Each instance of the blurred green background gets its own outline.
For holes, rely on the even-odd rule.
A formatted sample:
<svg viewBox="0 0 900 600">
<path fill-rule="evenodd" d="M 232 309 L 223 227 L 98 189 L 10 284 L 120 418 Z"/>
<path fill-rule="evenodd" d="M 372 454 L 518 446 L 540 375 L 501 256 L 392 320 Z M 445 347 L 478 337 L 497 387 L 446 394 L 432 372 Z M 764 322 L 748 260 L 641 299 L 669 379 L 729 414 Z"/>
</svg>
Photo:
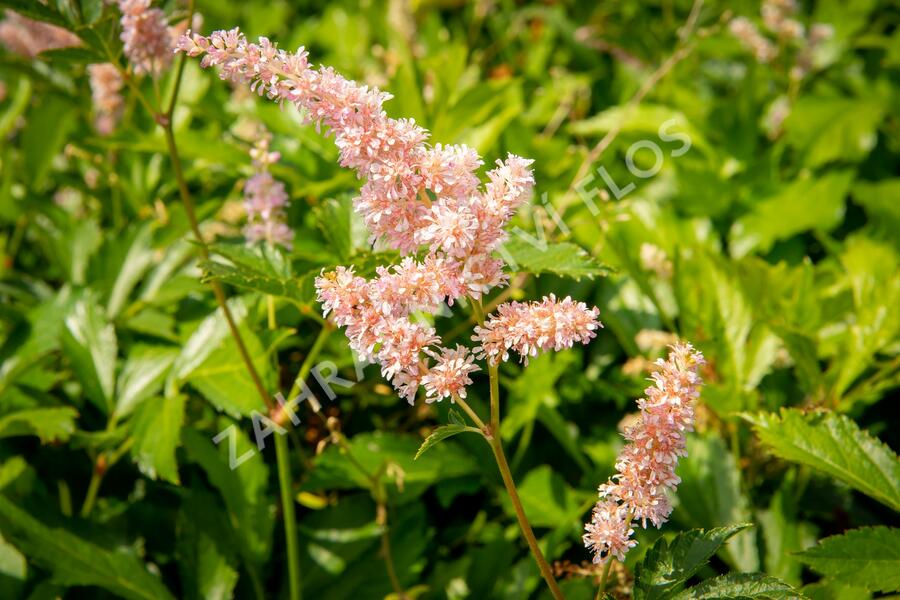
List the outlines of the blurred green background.
<svg viewBox="0 0 900 600">
<path fill-rule="evenodd" d="M 870 592 L 819 578 L 793 554 L 848 527 L 898 523 L 896 512 L 809 468 L 772 458 L 742 415 L 791 407 L 805 413 L 836 411 L 897 449 L 893 391 L 900 381 L 900 183 L 899 8 L 894 2 L 801 1 L 794 19 L 804 26 L 799 38 L 767 30 L 756 2 L 307 2 L 226 0 L 197 2 L 204 32 L 238 26 L 250 37 L 267 35 L 285 49 L 306 46 L 311 61 L 390 92 L 389 115 L 416 118 L 438 143 L 468 143 L 490 164 L 510 152 L 535 160 L 536 198 L 518 214 L 510 250 L 518 269 L 503 298 L 530 299 L 553 293 L 598 305 L 605 328 L 590 346 L 503 367 L 504 439 L 527 512 L 549 559 L 556 561 L 568 598 L 593 598 L 596 572 L 580 539 L 583 522 L 623 443 L 618 428 L 646 384 L 646 367 L 675 335 L 693 342 L 708 357 L 704 390 L 672 521 L 661 530 L 639 531 L 629 568 L 661 534 L 746 521 L 756 524 L 724 548 L 707 570 L 765 571 L 803 589 L 812 598 L 869 598 Z M 207 285 L 177 192 L 162 133 L 127 88 L 122 122 L 109 137 L 96 133 L 86 65 L 118 54 L 118 12 L 99 2 L 49 2 L 49 7 L 79 20 L 85 47 L 26 57 L 7 52 L 0 56 L 0 340 L 0 535 L 0 597 L 287 597 L 276 470 L 271 447 L 231 471 L 227 444 L 214 445 L 211 436 L 233 424 L 241 455 L 252 441 L 251 411 L 261 408 Z M 382 598 L 393 593 L 381 546 L 385 523 L 397 579 L 409 596 L 427 598 L 547 598 L 485 444 L 459 435 L 412 461 L 424 436 L 448 419 L 449 403 L 406 405 L 370 365 L 363 380 L 324 404 L 371 475 L 366 479 L 333 444 L 320 416 L 307 411 L 291 440 L 304 591 L 308 598 Z M 225 276 L 243 334 L 269 389 L 287 390 L 322 330 L 310 278 L 326 265 L 372 262 L 366 234 L 349 204 L 360 182 L 337 164 L 337 149 L 293 110 L 235 89 L 188 60 L 173 125 L 205 232 L 221 254 L 281 284 L 276 329 L 268 330 L 264 296 Z M 247 130 L 261 121 L 283 157 L 273 171 L 291 194 L 288 222 L 297 234 L 292 251 L 273 262 L 241 251 L 241 187 L 251 171 Z M 354 364 L 341 331 L 323 337 L 321 354 L 355 382 Z M 775 56 L 765 62 L 733 32 L 736 17 L 751 19 Z M 464 310 L 438 328 L 467 342 Z M 472 405 L 486 415 L 487 380 L 480 376 L 470 394 Z M 100 464 L 96 504 L 79 513 Z M 175 20 L 186 8 L 168 1 L 161 6 Z M 171 72 L 157 82 L 163 98 L 172 88 Z M 3 0 L 0 6 L 20 8 L 34 3 Z"/>
</svg>

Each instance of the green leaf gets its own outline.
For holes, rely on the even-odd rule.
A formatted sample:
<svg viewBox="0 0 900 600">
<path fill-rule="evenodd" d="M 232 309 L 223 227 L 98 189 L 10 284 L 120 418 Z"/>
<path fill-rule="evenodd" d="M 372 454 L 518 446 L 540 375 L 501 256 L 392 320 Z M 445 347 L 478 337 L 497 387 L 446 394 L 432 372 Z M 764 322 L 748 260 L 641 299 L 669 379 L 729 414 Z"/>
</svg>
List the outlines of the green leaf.
<svg viewBox="0 0 900 600">
<path fill-rule="evenodd" d="M 133 425 L 134 444 L 131 452 L 141 471 L 152 479 L 160 478 L 176 484 L 180 483 L 176 459 L 176 450 L 181 442 L 181 429 L 184 422 L 186 397 L 181 394 L 165 398 L 155 398 L 144 403 L 136 413 Z"/>
<path fill-rule="evenodd" d="M 0 535 L 0 576 L 8 577 L 23 581 L 26 579 L 28 571 L 27 566 L 27 559 L 13 546 Z"/>
<path fill-rule="evenodd" d="M 870 591 L 881 592 L 900 592 L 900 529 L 881 526 L 854 529 L 843 534 L 829 537 L 822 540 L 815 546 L 800 554 L 799 559 L 821 574 L 838 582 L 852 586 L 864 587 Z"/>
<path fill-rule="evenodd" d="M 636 106 L 614 106 L 588 119 L 572 123 L 569 128 L 575 135 L 596 136 L 607 133 L 616 128 L 620 133 L 658 136 L 662 127 L 664 132 L 678 132 L 686 134 L 691 139 L 691 144 L 707 150 L 710 148 L 704 137 L 688 120 L 683 113 L 667 106 L 648 103 L 642 103 Z"/>
<path fill-rule="evenodd" d="M 761 441 L 778 457 L 810 466 L 885 504 L 900 512 L 900 461 L 895 453 L 879 440 L 861 429 L 848 417 L 833 413 L 805 414 L 797 410 L 782 409 L 781 414 L 763 413 L 743 417 L 752 424 Z"/>
<path fill-rule="evenodd" d="M 299 299 L 303 297 L 302 289 L 298 284 L 300 280 L 293 278 L 286 278 L 253 269 L 245 265 L 233 266 L 211 260 L 201 262 L 199 266 L 203 272 L 203 281 L 217 280 L 240 288 L 265 294 L 293 299 Z"/>
<path fill-rule="evenodd" d="M 231 600 L 238 577 L 235 541 L 221 525 L 227 516 L 215 505 L 216 500 L 210 493 L 195 487 L 183 500 L 176 524 L 177 542 L 177 563 L 181 574 L 182 592 L 188 600 Z"/>
<path fill-rule="evenodd" d="M 179 381 L 183 381 L 212 354 L 215 348 L 221 344 L 230 334 L 229 326 L 220 308 L 216 310 L 205 318 L 187 340 L 173 366 L 172 376 Z M 228 300 L 228 306 L 236 325 L 240 325 L 247 314 L 247 308 L 241 298 L 235 297 Z"/>
<path fill-rule="evenodd" d="M 606 276 L 611 272 L 608 267 L 599 263 L 582 248 L 570 242 L 549 243 L 543 240 L 530 241 L 513 233 L 510 240 L 503 245 L 500 252 L 504 259 L 509 262 L 514 270 L 538 275 L 547 273 L 579 280 L 584 276 L 591 280 L 596 276 Z"/>
<path fill-rule="evenodd" d="M 178 350 L 172 347 L 136 345 L 131 349 L 118 378 L 115 413 L 120 418 L 127 416 L 145 400 L 159 392 L 167 375 L 179 354 Z"/>
<path fill-rule="evenodd" d="M 642 562 L 635 566 L 634 600 L 650 600 L 667 597 L 702 568 L 727 540 L 751 524 L 744 523 L 709 530 L 695 529 L 680 533 L 669 544 L 664 538 L 660 538 L 647 553 Z"/>
<path fill-rule="evenodd" d="M 31 559 L 52 573 L 54 582 L 69 586 L 98 586 L 126 599 L 143 600 L 166 600 L 174 598 L 159 579 L 149 573 L 143 564 L 132 555 L 107 549 L 87 541 L 59 527 L 49 527 L 0 494 L 0 529 L 5 537 Z"/>
<path fill-rule="evenodd" d="M 448 438 L 464 432 L 468 432 L 481 433 L 479 429 L 473 427 L 455 424 L 449 424 L 437 428 L 427 437 L 418 450 L 414 458 L 416 460 L 427 451 L 442 441 Z"/>
<path fill-rule="evenodd" d="M 117 341 L 115 329 L 107 320 L 103 310 L 95 300 L 94 295 L 87 295 L 75 303 L 65 320 L 65 329 L 62 339 L 64 352 L 71 362 L 74 373 L 84 388 L 85 394 L 105 413 L 109 413 L 113 404 L 117 350 Z"/>
<path fill-rule="evenodd" d="M 742 257 L 754 251 L 762 253 L 768 252 L 776 242 L 808 230 L 829 231 L 839 224 L 844 214 L 846 197 L 854 178 L 852 170 L 830 172 L 823 176 L 800 179 L 783 188 L 774 196 L 754 201 L 750 212 L 733 223 L 729 235 L 730 250 L 733 256 Z"/>
<path fill-rule="evenodd" d="M 864 207 L 870 218 L 870 223 L 878 223 L 882 218 L 890 225 L 894 227 L 900 227 L 900 203 L 896 202 L 900 195 L 900 178 L 882 180 L 875 182 L 856 182 L 851 192 L 855 200 Z"/>
<path fill-rule="evenodd" d="M 682 480 L 678 488 L 676 509 L 674 515 L 678 522 L 693 528 L 705 528 L 726 526 L 732 523 L 750 521 L 749 499 L 741 490 L 740 472 L 732 454 L 717 434 L 689 436 L 687 457 L 679 465 L 678 473 Z M 754 530 L 746 530 L 735 535 L 731 542 L 723 547 L 720 555 L 734 568 L 746 572 L 759 570 L 758 550 Z"/>
<path fill-rule="evenodd" d="M 42 186 L 56 156 L 62 149 L 70 130 L 75 124 L 75 109 L 70 101 L 59 96 L 43 95 L 40 102 L 28 111 L 26 127 L 22 133 L 21 144 L 26 172 L 34 186 Z"/>
<path fill-rule="evenodd" d="M 42 443 L 67 441 L 75 431 L 75 420 L 79 413 L 72 407 L 55 407 L 53 408 L 41 408 L 20 410 L 4 416 L 0 419 L 0 439 L 7 437 L 33 435 L 39 437 Z"/>
<path fill-rule="evenodd" d="M 415 455 L 421 444 L 419 436 L 379 432 L 356 435 L 348 441 L 356 462 L 371 475 L 389 467 L 393 476 L 381 479 L 387 483 L 393 481 L 394 485 L 388 485 L 387 490 L 392 501 L 400 503 L 413 501 L 438 481 L 472 474 L 478 472 L 478 466 L 470 453 L 454 444 L 437 444 L 416 459 Z M 361 488 L 370 490 L 371 480 L 337 447 L 332 445 L 316 458 L 315 465 L 300 491 L 312 491 Z"/>
<path fill-rule="evenodd" d="M 771 600 L 795 600 L 804 598 L 795 589 L 777 578 L 758 573 L 732 573 L 707 580 L 674 596 L 673 600 L 714 600 L 735 598 L 743 600 L 755 598 Z"/>
<path fill-rule="evenodd" d="M 229 335 L 217 345 L 201 364 L 192 371 L 187 381 L 218 409 L 234 417 L 249 416 L 255 411 L 265 414 L 266 407 L 252 378 L 248 372 L 246 364 L 233 337 Z M 269 370 L 269 362 L 265 350 L 256 334 L 247 327 L 240 327 L 240 333 L 247 351 L 252 358 L 257 372 L 264 383 L 268 380 Z"/>
<path fill-rule="evenodd" d="M 885 106 L 876 93 L 865 99 L 804 96 L 800 98 L 785 121 L 785 140 L 803 154 L 807 167 L 815 167 L 834 161 L 855 162 L 865 158 L 877 143 L 877 128 L 884 115 Z"/>
<path fill-rule="evenodd" d="M 183 430 L 183 443 L 189 459 L 203 468 L 211 485 L 219 491 L 224 502 L 228 517 L 228 523 L 241 542 L 237 549 L 250 564 L 262 564 L 270 554 L 274 521 L 274 503 L 267 493 L 269 470 L 262 456 L 233 422 L 226 418 L 219 418 L 218 425 L 225 434 L 216 447 L 208 435 L 189 428 Z M 232 470 L 230 463 L 232 449 L 236 459 L 249 456 Z"/>
<path fill-rule="evenodd" d="M 555 472 L 549 465 L 541 465 L 529 471 L 519 486 L 519 493 L 524 510 L 533 526 L 553 528 L 567 528 L 573 531 L 580 531 L 582 527 L 581 517 L 586 503 L 597 494 L 571 488 L 560 474 Z M 512 504 L 504 494 L 504 507 L 511 517 L 514 513 Z"/>
<path fill-rule="evenodd" d="M 16 12 L 25 17 L 59 26 L 64 28 L 68 28 L 69 24 L 63 14 L 45 4 L 31 0 L 0 0 L 0 8 L 7 8 Z"/>
<path fill-rule="evenodd" d="M 107 305 L 107 312 L 110 318 L 115 318 L 123 308 L 130 294 L 143 276 L 154 263 L 155 254 L 151 246 L 152 228 L 146 224 L 137 232 L 124 257 L 112 288 Z"/>
<path fill-rule="evenodd" d="M 314 209 L 318 226 L 322 232 L 328 244 L 328 249 L 332 251 L 335 258 L 339 261 L 348 260 L 356 251 L 366 248 L 369 234 L 362 219 L 354 210 L 351 198 L 346 196 L 339 199 L 326 199 Z"/>
<path fill-rule="evenodd" d="M 82 47 L 72 47 L 47 50 L 42 52 L 38 55 L 40 59 L 56 63 L 60 62 L 78 64 L 87 64 L 107 62 L 106 58 L 99 53 L 91 49 Z"/>
</svg>

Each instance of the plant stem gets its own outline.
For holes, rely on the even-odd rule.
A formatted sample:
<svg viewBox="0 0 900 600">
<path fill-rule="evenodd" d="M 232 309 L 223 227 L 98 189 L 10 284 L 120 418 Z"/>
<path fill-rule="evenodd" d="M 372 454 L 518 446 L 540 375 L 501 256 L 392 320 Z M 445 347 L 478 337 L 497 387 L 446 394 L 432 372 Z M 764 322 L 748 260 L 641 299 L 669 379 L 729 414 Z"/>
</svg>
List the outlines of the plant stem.
<svg viewBox="0 0 900 600">
<path fill-rule="evenodd" d="M 290 596 L 291 600 L 300 600 L 301 594 L 299 559 L 299 549 L 297 540 L 296 521 L 294 506 L 287 439 L 282 435 L 275 435 L 275 444 L 279 482 L 286 542 Z"/>
<path fill-rule="evenodd" d="M 497 366 L 489 363 L 491 415 L 490 435 L 487 439 L 492 449 L 506 489 L 514 508 L 519 525 L 544 579 L 549 587 L 554 598 L 559 600 L 564 598 L 549 566 L 538 544 L 521 502 L 508 464 L 503 450 L 500 435 L 499 381 Z"/>
<path fill-rule="evenodd" d="M 287 550 L 290 596 L 291 600 L 300 600 L 301 594 L 299 559 L 299 549 L 297 543 L 296 524 L 292 493 L 291 477 L 287 441 L 284 436 L 275 435 L 275 444 Z M 209 250 L 200 230 L 195 208 L 184 175 L 173 130 L 172 119 L 183 73 L 185 58 L 183 54 L 177 70 L 173 92 L 166 114 L 156 116 L 156 120 L 163 128 L 180 195 L 186 211 L 192 231 L 199 244 L 201 255 L 205 260 L 209 259 Z M 247 370 L 262 401 L 272 415 L 277 405 L 268 394 L 243 340 L 229 308 L 223 286 L 218 280 L 212 280 L 211 285 L 218 304 L 221 310 Z M 190 2 L 189 20 L 193 12 L 193 1 Z"/>
<path fill-rule="evenodd" d="M 101 462 L 105 464 L 105 459 L 101 461 L 102 454 L 95 463 L 85 498 L 80 511 L 80 516 L 84 518 L 88 517 L 93 509 L 105 471 L 105 466 L 101 466 Z"/>
<path fill-rule="evenodd" d="M 271 294 L 266 296 L 267 304 L 268 326 L 270 330 L 275 330 L 277 326 L 275 306 L 274 298 Z"/>
<path fill-rule="evenodd" d="M 458 397 L 454 396 L 453 400 L 457 404 L 462 408 L 477 426 L 481 429 L 483 433 L 487 431 L 487 427 L 474 410 L 462 399 Z"/>
<path fill-rule="evenodd" d="M 599 600 L 602 596 L 606 589 L 608 579 L 612 564 L 615 558 L 609 557 L 606 564 L 603 569 L 597 593 L 597 599 Z"/>
<path fill-rule="evenodd" d="M 395 593 L 399 600 L 406 600 L 407 597 L 399 580 L 396 573 L 393 561 L 390 540 L 390 532 L 386 522 L 383 526 L 381 538 L 381 548 L 389 578 L 394 589 Z M 386 511 L 385 505 L 379 505 L 379 511 Z"/>
</svg>

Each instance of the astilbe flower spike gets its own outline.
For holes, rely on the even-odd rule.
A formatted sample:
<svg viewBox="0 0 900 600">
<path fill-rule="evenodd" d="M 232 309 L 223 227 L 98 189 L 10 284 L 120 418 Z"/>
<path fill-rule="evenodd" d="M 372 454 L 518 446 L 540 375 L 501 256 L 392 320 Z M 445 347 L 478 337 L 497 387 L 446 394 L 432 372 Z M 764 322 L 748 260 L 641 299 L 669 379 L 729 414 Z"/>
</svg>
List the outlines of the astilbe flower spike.
<svg viewBox="0 0 900 600">
<path fill-rule="evenodd" d="M 521 205 L 529 199 L 534 183 L 531 161 L 511 154 L 489 171 L 483 186 L 476 172 L 483 163 L 477 152 L 463 145 L 428 145 L 428 132 L 409 119 L 390 119 L 381 106 L 391 95 L 346 79 L 328 67 L 311 68 L 304 48 L 289 54 L 265 38 L 251 44 L 236 28 L 203 36 L 189 31 L 179 39 L 176 51 L 202 57 L 202 67 L 219 66 L 222 79 L 249 86 L 251 90 L 279 103 L 295 105 L 316 127 L 326 127 L 340 150 L 340 164 L 354 169 L 364 182 L 353 205 L 372 233 L 372 241 L 380 240 L 404 255 L 399 265 L 377 267 L 375 278 L 366 279 L 345 266 L 320 275 L 315 283 L 324 314 L 345 329 L 352 349 L 365 359 L 380 363 L 382 373 L 411 404 L 422 385 L 428 402 L 466 397 L 465 390 L 478 366 L 474 364 L 476 355 L 496 362 L 512 348 L 526 357 L 540 350 L 569 348 L 575 341 L 586 342 L 595 335 L 597 311 L 568 299 L 559 302 L 552 296 L 532 305 L 505 304 L 498 308 L 500 316 L 485 325 L 485 338 L 474 354 L 462 346 L 444 349 L 433 325 L 410 320 L 413 312 L 437 314 L 441 307 L 466 297 L 476 300 L 507 281 L 503 262 L 492 254 L 506 238 L 505 225 Z M 517 314 L 519 321 L 501 326 Z M 510 343 L 499 338 L 508 330 Z"/>
<path fill-rule="evenodd" d="M 541 301 L 528 303 L 512 302 L 499 306 L 497 316 L 491 316 L 482 327 L 476 327 L 473 339 L 481 344 L 476 350 L 479 357 L 485 357 L 493 363 L 508 359 L 508 350 L 515 350 L 526 364 L 529 357 L 537 356 L 538 351 L 559 350 L 572 347 L 575 342 L 588 343 L 602 325 L 597 319 L 599 311 L 596 307 L 589 309 L 584 302 L 575 302 L 569 296 L 560 301 L 552 294 Z"/>
<path fill-rule="evenodd" d="M 280 159 L 280 153 L 270 151 L 271 134 L 263 130 L 257 135 L 257 139 L 250 153 L 255 173 L 244 184 L 244 207 L 247 213 L 248 223 L 244 229 L 245 237 L 250 244 L 264 241 L 272 245 L 281 245 L 290 249 L 294 233 L 285 222 L 285 208 L 289 203 L 288 196 L 283 183 L 274 179 L 268 169 Z"/>
<path fill-rule="evenodd" d="M 121 93 L 124 83 L 118 69 L 111 63 L 90 64 L 88 70 L 93 103 L 95 114 L 95 127 L 101 135 L 108 135 L 112 133 L 119 121 L 124 103 L 124 99 Z"/>
<path fill-rule="evenodd" d="M 612 556 L 622 560 L 629 549 L 637 544 L 631 538 L 634 524 L 639 522 L 645 529 L 648 521 L 659 528 L 668 518 L 672 509 L 667 493 L 674 490 L 681 481 L 675 472 L 679 457 L 686 456 L 685 434 L 694 430 L 694 403 L 702 383 L 698 370 L 704 362 L 703 356 L 688 343 L 679 342 L 672 345 L 667 360 L 658 359 L 652 377 L 654 384 L 646 389 L 646 397 L 638 401 L 640 416 L 637 423 L 627 428 L 624 435 L 628 442 L 619 455 L 616 465 L 617 474 L 599 487 L 599 500 L 593 510 L 591 521 L 585 524 L 584 545 L 594 553 L 593 562 L 604 563 Z"/>
<path fill-rule="evenodd" d="M 137 74 L 146 74 L 157 75 L 163 71 L 171 64 L 172 58 L 171 47 L 174 40 L 164 12 L 160 9 L 151 7 L 151 0 L 118 0 L 118 5 L 122 15 L 120 21 L 122 29 L 121 37 L 124 47 L 124 53 Z"/>
</svg>

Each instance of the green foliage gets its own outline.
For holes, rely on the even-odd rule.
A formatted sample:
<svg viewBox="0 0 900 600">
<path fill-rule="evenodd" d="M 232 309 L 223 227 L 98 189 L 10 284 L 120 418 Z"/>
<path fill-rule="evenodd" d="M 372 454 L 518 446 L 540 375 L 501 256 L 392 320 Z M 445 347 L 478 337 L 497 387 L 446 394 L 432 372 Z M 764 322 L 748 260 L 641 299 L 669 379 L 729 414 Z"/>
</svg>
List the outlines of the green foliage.
<svg viewBox="0 0 900 600">
<path fill-rule="evenodd" d="M 732 598 L 748 599 L 753 598 L 759 598 L 771 600 L 795 600 L 802 597 L 790 586 L 773 577 L 760 574 L 736 573 L 709 579 L 676 595 L 677 600 L 706 600 Z"/>
<path fill-rule="evenodd" d="M 778 36 L 761 17 L 761 2 L 639 3 L 520 2 L 478 3 L 200 1 L 204 32 L 237 26 L 251 38 L 265 35 L 287 50 L 305 45 L 312 61 L 394 96 L 383 107 L 391 117 L 416 118 L 434 144 L 468 144 L 483 156 L 481 175 L 509 153 L 535 160 L 535 196 L 512 217 L 502 249 L 510 284 L 483 297 L 484 308 L 556 294 L 598 306 L 604 327 L 590 345 L 499 365 L 499 431 L 493 431 L 486 364 L 480 359 L 466 401 L 488 426 L 482 431 L 451 402 L 400 401 L 376 367 L 355 364 L 343 333 L 321 317 L 313 280 L 343 265 L 367 277 L 401 259 L 367 231 L 353 204 L 363 182 L 340 164 L 333 139 L 291 108 L 229 87 L 191 58 L 154 76 L 137 73 L 123 51 L 118 3 L 99 0 L 0 0 L 0 8 L 73 32 L 81 45 L 21 56 L 5 36 L 0 55 L 0 597 L 290 598 L 289 571 L 296 562 L 306 598 L 548 598 L 488 445 L 473 432 L 501 439 L 525 513 L 568 598 L 595 598 L 600 570 L 591 566 L 581 538 L 599 484 L 611 476 L 648 369 L 674 337 L 692 342 L 707 357 L 695 431 L 688 433 L 670 520 L 660 530 L 635 527 L 637 546 L 611 572 L 603 598 L 639 598 L 794 598 L 860 600 L 899 591 L 896 516 L 900 506 L 900 443 L 890 402 L 900 384 L 900 146 L 897 134 L 899 49 L 897 9 L 886 1 L 798 3 L 802 37 Z M 273 174 L 291 197 L 284 217 L 295 235 L 290 249 L 244 243 L 240 205 L 258 125 L 272 132 Z M 89 66 L 108 61 L 126 69 L 114 133 L 101 135 Z M 469 300 L 414 318 L 434 327 L 444 346 L 470 345 L 476 316 Z M 302 395 L 292 422 L 265 403 L 246 368 L 245 350 L 268 400 L 287 394 L 301 373 L 315 399 Z M 778 52 L 761 64 L 731 33 L 729 18 L 747 17 Z M 171 122 L 184 178 L 209 253 L 201 252 L 160 123 Z M 289 557 L 280 492 L 293 500 L 299 559 Z M 170 25 L 183 26 L 187 3 L 156 1 Z M 218 302 L 214 284 L 222 286 L 243 352 Z M 830 24 L 835 35 L 808 46 L 815 24 Z M 279 431 L 289 434 L 286 459 L 272 450 Z M 155 114 L 178 89 L 172 118 Z M 280 490 L 278 462 L 293 484 Z"/>
<path fill-rule="evenodd" d="M 848 417 L 831 413 L 817 414 L 807 414 L 794 410 L 784 410 L 779 414 L 762 414 L 745 416 L 753 425 L 762 442 L 768 446 L 774 454 L 782 458 L 810 466 L 897 510 L 900 510 L 900 461 L 892 450 L 860 428 Z"/>
<path fill-rule="evenodd" d="M 425 440 L 416 452 L 414 459 L 417 459 L 431 448 L 442 441 L 463 432 L 469 432 L 480 433 L 480 430 L 474 427 L 457 424 L 450 424 L 436 428 Z"/>
<path fill-rule="evenodd" d="M 895 592 L 900 590 L 900 529 L 879 526 L 854 529 L 844 534 L 826 538 L 800 555 L 800 560 L 818 572 L 838 582 L 878 592 Z"/>
<path fill-rule="evenodd" d="M 43 567 L 53 572 L 53 581 L 59 585 L 80 586 L 98 586 L 122 597 L 135 600 L 154 599 L 167 599 L 173 597 L 157 578 L 150 574 L 135 556 L 121 551 L 109 550 L 81 538 L 59 527 L 50 527 L 42 523 L 4 497 L 0 495 L 0 527 L 4 536 L 13 541 Z"/>
<path fill-rule="evenodd" d="M 694 529 L 678 534 L 670 543 L 661 537 L 647 553 L 644 559 L 635 569 L 635 598 L 639 600 L 650 600 L 668 597 L 702 568 L 727 540 L 742 530 L 747 528 L 751 524 L 740 524 L 707 530 Z"/>
</svg>

